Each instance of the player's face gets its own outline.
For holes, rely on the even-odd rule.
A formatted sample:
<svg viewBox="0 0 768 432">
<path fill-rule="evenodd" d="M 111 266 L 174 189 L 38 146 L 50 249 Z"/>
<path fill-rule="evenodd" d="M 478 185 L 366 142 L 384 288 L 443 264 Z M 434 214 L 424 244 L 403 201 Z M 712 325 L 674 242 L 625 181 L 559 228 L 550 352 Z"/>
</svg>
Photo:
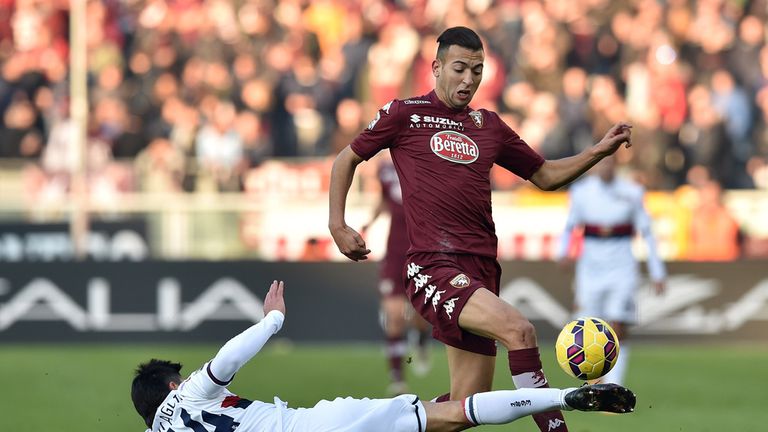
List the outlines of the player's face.
<svg viewBox="0 0 768 432">
<path fill-rule="evenodd" d="M 475 51 L 456 45 L 451 45 L 445 53 L 442 59 L 438 58 L 433 61 L 432 68 L 433 74 L 436 78 L 436 92 L 440 100 L 452 108 L 464 108 L 470 103 L 482 79 L 484 55 L 483 49 Z"/>
</svg>

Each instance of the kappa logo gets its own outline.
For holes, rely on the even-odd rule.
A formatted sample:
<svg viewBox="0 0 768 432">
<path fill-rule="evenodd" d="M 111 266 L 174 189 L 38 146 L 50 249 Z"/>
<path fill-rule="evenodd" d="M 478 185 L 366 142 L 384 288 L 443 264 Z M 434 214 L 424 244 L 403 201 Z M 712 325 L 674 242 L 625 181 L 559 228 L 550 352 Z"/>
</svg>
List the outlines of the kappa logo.
<svg viewBox="0 0 768 432">
<path fill-rule="evenodd" d="M 548 423 L 548 431 L 552 431 L 552 430 L 556 429 L 565 424 L 564 420 L 558 419 L 550 419 Z"/>
<path fill-rule="evenodd" d="M 458 288 L 465 288 L 469 286 L 470 284 L 470 278 L 464 274 L 460 274 L 456 276 L 449 282 L 453 287 Z"/>
<path fill-rule="evenodd" d="M 477 111 L 471 111 L 469 114 L 474 123 L 478 128 L 482 128 L 483 124 L 483 117 L 481 112 Z"/>
<path fill-rule="evenodd" d="M 446 301 L 443 305 L 443 307 L 449 319 L 452 319 L 452 315 L 455 309 L 455 304 L 456 302 L 459 298 L 457 296 Z"/>
<path fill-rule="evenodd" d="M 381 118 L 381 111 L 383 111 L 387 114 L 389 114 L 389 111 L 391 106 L 394 101 L 394 99 L 383 106 L 381 107 L 379 111 L 377 111 L 375 118 L 368 124 L 367 128 L 368 130 L 372 130 Z"/>
</svg>

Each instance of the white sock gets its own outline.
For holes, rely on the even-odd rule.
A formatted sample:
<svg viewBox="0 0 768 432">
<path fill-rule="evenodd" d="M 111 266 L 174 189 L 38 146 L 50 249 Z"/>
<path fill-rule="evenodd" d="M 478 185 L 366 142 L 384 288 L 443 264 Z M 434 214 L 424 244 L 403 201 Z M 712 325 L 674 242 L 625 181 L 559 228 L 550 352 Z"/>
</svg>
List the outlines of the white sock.
<svg viewBox="0 0 768 432">
<path fill-rule="evenodd" d="M 616 363 L 609 373 L 600 380 L 601 383 L 612 383 L 620 385 L 624 384 L 629 359 L 630 347 L 626 342 L 623 342 L 620 347 L 619 355 Z"/>
<path fill-rule="evenodd" d="M 463 401 L 466 418 L 475 425 L 484 424 L 506 424 L 522 417 L 541 412 L 556 410 L 573 410 L 564 401 L 565 395 L 576 389 L 572 388 L 565 389 L 545 388 L 526 388 L 515 390 L 501 390 L 474 394 Z"/>
</svg>

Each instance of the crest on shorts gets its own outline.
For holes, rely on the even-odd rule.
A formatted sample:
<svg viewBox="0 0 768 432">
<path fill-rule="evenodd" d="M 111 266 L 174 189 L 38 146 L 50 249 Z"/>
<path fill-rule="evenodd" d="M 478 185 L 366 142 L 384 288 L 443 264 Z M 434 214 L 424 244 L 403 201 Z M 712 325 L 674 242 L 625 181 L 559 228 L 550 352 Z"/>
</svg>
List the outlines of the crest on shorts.
<svg viewBox="0 0 768 432">
<path fill-rule="evenodd" d="M 458 288 L 465 288 L 469 286 L 470 284 L 470 278 L 464 274 L 460 274 L 456 276 L 449 282 L 453 287 Z"/>
<path fill-rule="evenodd" d="M 483 117 L 481 112 L 477 111 L 471 111 L 469 114 L 475 125 L 480 129 L 483 125 Z"/>
</svg>

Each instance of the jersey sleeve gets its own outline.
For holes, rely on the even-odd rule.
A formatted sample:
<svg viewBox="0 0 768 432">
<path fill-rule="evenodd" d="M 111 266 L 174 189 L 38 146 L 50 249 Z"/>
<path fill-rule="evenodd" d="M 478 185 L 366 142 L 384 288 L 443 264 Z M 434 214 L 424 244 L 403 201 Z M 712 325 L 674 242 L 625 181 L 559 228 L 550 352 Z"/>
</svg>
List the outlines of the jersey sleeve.
<svg viewBox="0 0 768 432">
<path fill-rule="evenodd" d="M 239 369 L 260 351 L 270 337 L 281 328 L 285 317 L 280 311 L 270 311 L 262 320 L 231 339 L 221 348 L 214 358 L 197 371 L 193 373 L 183 385 L 182 390 L 186 395 L 191 394 L 198 398 L 212 397 L 220 393 L 232 380 Z"/>
<path fill-rule="evenodd" d="M 364 131 L 353 140 L 351 147 L 354 152 L 363 159 L 368 160 L 381 150 L 392 147 L 402 127 L 401 117 L 402 111 L 402 103 L 396 99 L 391 101 L 378 110 L 376 116 L 369 124 Z"/>
<path fill-rule="evenodd" d="M 534 150 L 514 131 L 495 114 L 492 116 L 497 124 L 499 136 L 502 141 L 499 153 L 495 162 L 499 165 L 525 180 L 529 180 L 532 175 L 539 169 L 544 162 L 544 158 Z"/>
<path fill-rule="evenodd" d="M 645 207 L 644 202 L 645 193 L 642 188 L 638 188 L 634 197 L 634 223 L 637 231 L 641 234 L 645 241 L 647 249 L 647 263 L 649 275 L 654 282 L 663 281 L 666 277 L 666 268 L 658 252 L 656 241 L 652 229 L 652 221 Z"/>
<path fill-rule="evenodd" d="M 571 246 L 571 241 L 573 237 L 573 230 L 581 223 L 577 204 L 578 184 L 575 184 L 569 192 L 569 207 L 564 230 L 559 240 L 558 246 L 555 253 L 555 259 L 560 260 L 568 257 L 568 252 Z"/>
</svg>

